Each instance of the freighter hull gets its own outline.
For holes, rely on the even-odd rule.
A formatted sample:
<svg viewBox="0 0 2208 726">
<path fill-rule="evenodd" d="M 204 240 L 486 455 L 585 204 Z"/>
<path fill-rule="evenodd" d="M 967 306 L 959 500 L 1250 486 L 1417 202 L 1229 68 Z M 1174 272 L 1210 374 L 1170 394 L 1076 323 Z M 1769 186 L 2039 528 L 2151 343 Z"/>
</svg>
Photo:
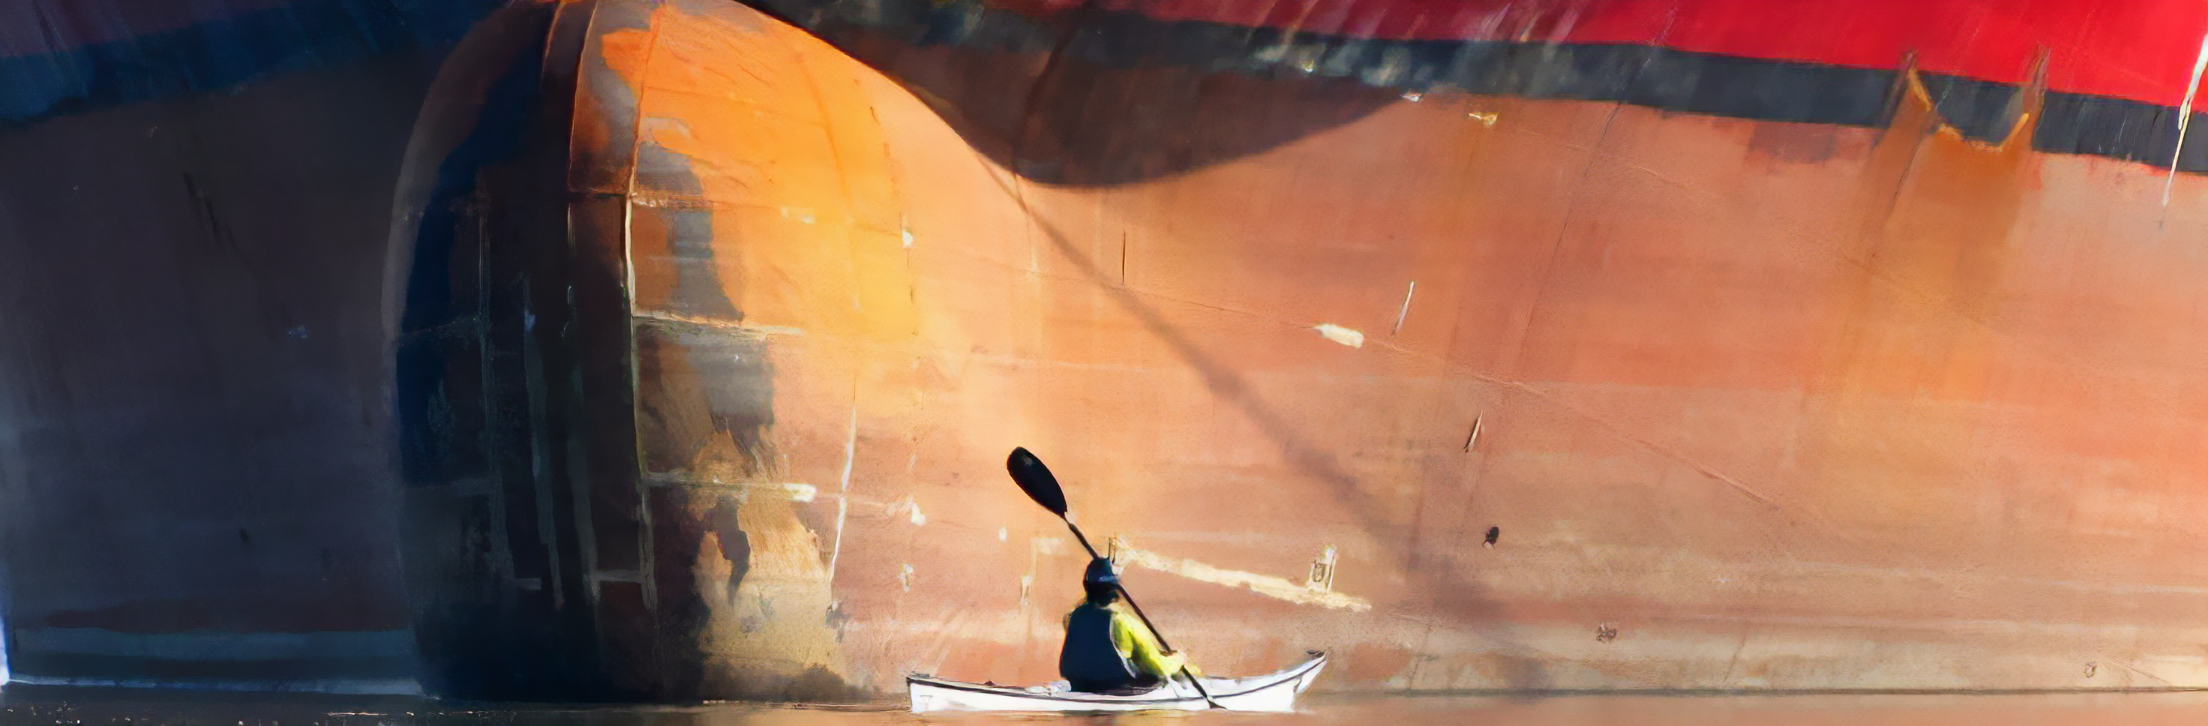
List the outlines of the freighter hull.
<svg viewBox="0 0 2208 726">
<path fill-rule="evenodd" d="M 2187 431 L 2204 389 L 2191 373 L 2199 257 L 2182 241 L 2202 224 L 2200 186 L 2140 165 L 2032 150 L 2048 92 L 2027 85 L 1980 140 L 1946 126 L 1918 75 L 1895 75 L 1881 128 L 1716 118 L 1599 102 L 1400 91 L 1341 81 L 1086 65 L 1079 55 L 899 47 L 860 32 L 840 37 L 894 79 L 789 26 L 715 2 L 602 3 L 581 47 L 568 178 L 572 337 L 634 343 L 600 364 L 629 368 L 550 395 L 594 423 L 634 419 L 635 480 L 575 479 L 597 522 L 642 520 L 643 566 L 570 573 L 603 589 L 635 583 L 659 653 L 696 653 L 703 669 L 656 691 L 788 695 L 797 687 L 880 689 L 911 670 L 999 683 L 1048 680 L 1082 557 L 1003 477 L 1003 452 L 1023 444 L 1053 462 L 1089 532 L 1107 537 L 1162 626 L 1215 671 L 1260 672 L 1313 648 L 1342 654 L 1335 689 L 2075 688 L 2192 685 L 2205 675 L 2190 614 L 2205 591 L 2185 528 L 2204 505 L 2186 484 L 2204 449 Z M 1156 139 L 1116 130 L 1165 117 Z M 1276 114 L 1244 137 L 1250 107 Z M 464 344 L 438 365 L 469 365 Z"/>
<path fill-rule="evenodd" d="M 1213 673 L 1268 672 L 1325 649 L 1328 690 L 2160 688 L 2208 686 L 2197 612 L 2208 585 L 2188 528 L 2204 514 L 2201 253 L 2207 189 L 2208 145 L 2180 143 L 2200 7 L 1924 5 L 1808 3 L 1781 18 L 1760 3 L 1303 4 L 763 2 L 775 15 L 716 0 L 522 2 L 388 27 L 348 2 L 302 3 L 296 23 L 273 9 L 236 24 L 154 12 L 140 36 L 66 13 L 87 51 L 45 50 L 38 92 L 1 90 L 0 163 L 35 172 L 0 181 L 0 278 L 15 295 L 1 320 L 0 499 L 10 666 L 30 681 L 407 691 L 474 699 L 846 699 L 886 693 L 915 671 L 967 682 L 1048 682 L 1085 555 L 1004 477 L 1005 452 L 1024 445 L 1052 463 L 1078 515 L 1173 641 Z M 194 42 L 296 28 L 314 53 L 193 54 Z M 177 77 L 113 76 L 132 52 L 188 62 Z M 430 81 L 440 30 L 474 29 Z"/>
<path fill-rule="evenodd" d="M 399 498 L 391 480 L 385 363 L 378 316 L 389 201 L 423 89 L 436 73 L 442 52 L 489 4 L 465 1 L 402 9 L 371 0 L 209 3 L 33 2 L 0 6 L 0 586 L 6 671 L 18 682 L 414 692 L 417 660 L 397 562 Z"/>
</svg>

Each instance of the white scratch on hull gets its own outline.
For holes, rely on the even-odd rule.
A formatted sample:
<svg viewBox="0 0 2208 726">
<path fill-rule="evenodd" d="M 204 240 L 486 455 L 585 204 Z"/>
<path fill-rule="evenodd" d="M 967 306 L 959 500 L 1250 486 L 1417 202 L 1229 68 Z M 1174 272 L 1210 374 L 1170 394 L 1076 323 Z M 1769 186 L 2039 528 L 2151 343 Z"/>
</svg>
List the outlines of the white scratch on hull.
<svg viewBox="0 0 2208 726">
<path fill-rule="evenodd" d="M 748 325 L 728 320 L 649 310 L 641 310 L 633 313 L 633 318 L 667 325 L 727 331 L 759 338 L 771 336 L 804 336 L 805 330 L 796 327 L 763 325 Z"/>
<path fill-rule="evenodd" d="M 715 490 L 731 490 L 749 492 L 769 492 L 784 495 L 794 502 L 809 503 L 816 501 L 821 495 L 817 487 L 811 484 L 799 482 L 761 482 L 725 481 L 716 476 L 699 478 L 686 471 L 651 473 L 644 478 L 647 485 L 657 487 L 676 487 Z M 833 498 L 842 498 L 840 494 L 828 494 Z"/>
<path fill-rule="evenodd" d="M 2201 82 L 2204 70 L 2208 70 L 2208 35 L 2203 35 L 2202 44 L 2189 78 L 2190 82 L 2177 113 L 2178 133 L 2162 198 L 2162 205 L 2166 212 L 2168 206 L 2186 136 L 2188 124 L 2197 90 Z"/>
<path fill-rule="evenodd" d="M 842 471 L 837 499 L 837 511 L 836 524 L 831 554 L 827 565 L 824 583 L 832 584 L 836 571 L 849 505 L 848 492 L 855 455 L 855 445 L 858 408 L 855 401 L 849 421 L 844 465 Z"/>
<path fill-rule="evenodd" d="M 1409 285 L 1397 319 L 1391 331 L 1391 336 L 1399 333 L 1403 323 L 1407 317 L 1408 311 L 1415 293 L 1415 281 L 1411 281 Z"/>
<path fill-rule="evenodd" d="M 1346 594 L 1313 588 L 1282 578 L 1225 569 L 1182 558 L 1174 558 L 1131 548 L 1120 548 L 1117 553 L 1119 562 L 1124 566 L 1135 566 L 1223 586 L 1244 588 L 1261 595 L 1294 603 L 1360 612 L 1369 611 L 1372 607 L 1369 601 Z"/>
</svg>

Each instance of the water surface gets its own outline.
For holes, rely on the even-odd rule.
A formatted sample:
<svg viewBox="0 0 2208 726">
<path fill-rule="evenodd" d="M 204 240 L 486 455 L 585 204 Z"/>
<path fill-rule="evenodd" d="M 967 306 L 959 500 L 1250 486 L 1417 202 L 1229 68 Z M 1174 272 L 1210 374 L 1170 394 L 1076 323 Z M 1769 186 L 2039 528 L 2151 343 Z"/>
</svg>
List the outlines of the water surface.
<svg viewBox="0 0 2208 726">
<path fill-rule="evenodd" d="M 1630 724 L 1694 726 L 1865 725 L 1956 726 L 1965 725 L 2208 725 L 2208 692 L 1962 695 L 1585 695 L 1546 697 L 1452 696 L 1310 696 L 1299 714 L 1155 713 L 1100 715 L 913 715 L 894 703 L 832 708 L 724 704 L 676 707 L 584 707 L 519 704 L 460 704 L 417 699 L 253 694 L 213 694 L 11 687 L 0 691 L 0 726 L 497 726 L 529 724 L 560 726 L 879 726 L 994 724 L 1032 726 L 1037 724 L 1215 726 L 1564 726 Z"/>
</svg>

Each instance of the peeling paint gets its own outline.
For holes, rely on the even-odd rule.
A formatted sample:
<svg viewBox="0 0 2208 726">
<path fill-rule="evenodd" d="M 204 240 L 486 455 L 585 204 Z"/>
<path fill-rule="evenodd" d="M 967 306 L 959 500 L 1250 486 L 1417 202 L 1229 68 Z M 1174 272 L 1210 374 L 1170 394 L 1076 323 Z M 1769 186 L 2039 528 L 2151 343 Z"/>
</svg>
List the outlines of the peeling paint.
<svg viewBox="0 0 2208 726">
<path fill-rule="evenodd" d="M 1246 589 L 1257 594 L 1302 605 L 1311 605 L 1366 613 L 1372 607 L 1369 601 L 1354 596 L 1314 588 L 1282 578 L 1225 569 L 1186 559 L 1174 558 L 1131 548 L 1121 548 L 1117 554 L 1123 566 L 1145 568 L 1203 582 Z"/>
<path fill-rule="evenodd" d="M 1330 323 L 1325 323 L 1314 327 L 1317 332 L 1328 340 L 1353 348 L 1361 348 L 1364 341 L 1364 335 L 1359 331 Z"/>
<path fill-rule="evenodd" d="M 926 524 L 927 518 L 913 498 L 909 494 L 904 501 L 892 505 L 887 509 L 890 515 L 904 514 L 913 525 L 918 526 Z"/>
</svg>

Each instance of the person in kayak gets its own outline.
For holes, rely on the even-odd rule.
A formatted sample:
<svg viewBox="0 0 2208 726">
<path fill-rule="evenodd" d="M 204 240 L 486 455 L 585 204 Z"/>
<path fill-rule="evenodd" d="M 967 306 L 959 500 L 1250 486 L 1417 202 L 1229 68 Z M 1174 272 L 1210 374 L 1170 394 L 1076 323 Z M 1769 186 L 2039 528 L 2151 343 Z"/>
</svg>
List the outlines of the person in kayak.
<svg viewBox="0 0 2208 726">
<path fill-rule="evenodd" d="M 1149 691 L 1182 672 L 1196 678 L 1202 674 L 1183 654 L 1163 650 L 1152 632 L 1139 618 L 1115 606 L 1120 596 L 1118 575 L 1110 559 L 1094 558 L 1084 573 L 1085 600 L 1065 617 L 1066 634 L 1060 662 L 1060 673 L 1076 691 L 1105 694 L 1128 694 Z"/>
</svg>

